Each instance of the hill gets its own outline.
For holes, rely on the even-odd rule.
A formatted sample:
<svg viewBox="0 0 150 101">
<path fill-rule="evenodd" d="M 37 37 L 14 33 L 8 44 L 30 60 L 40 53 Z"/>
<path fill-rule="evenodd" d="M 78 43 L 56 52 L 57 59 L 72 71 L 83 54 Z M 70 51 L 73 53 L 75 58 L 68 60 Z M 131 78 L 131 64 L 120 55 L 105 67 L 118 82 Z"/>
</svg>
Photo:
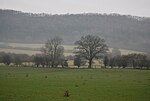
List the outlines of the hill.
<svg viewBox="0 0 150 101">
<path fill-rule="evenodd" d="M 38 43 L 43 43 L 49 38 L 55 36 L 61 36 L 64 40 L 64 44 L 72 44 L 82 36 L 87 34 L 94 33 L 101 36 L 105 39 L 107 43 L 110 47 L 121 48 L 125 49 L 136 50 L 145 52 L 149 52 L 150 48 L 150 18 L 143 17 L 139 17 L 127 15 L 111 14 L 76 14 L 54 15 L 47 14 L 41 13 L 42 14 L 25 13 L 20 11 L 8 10 L 2 10 L 1 8 L 0 13 L 0 41 L 3 42 L 7 42 Z"/>
</svg>

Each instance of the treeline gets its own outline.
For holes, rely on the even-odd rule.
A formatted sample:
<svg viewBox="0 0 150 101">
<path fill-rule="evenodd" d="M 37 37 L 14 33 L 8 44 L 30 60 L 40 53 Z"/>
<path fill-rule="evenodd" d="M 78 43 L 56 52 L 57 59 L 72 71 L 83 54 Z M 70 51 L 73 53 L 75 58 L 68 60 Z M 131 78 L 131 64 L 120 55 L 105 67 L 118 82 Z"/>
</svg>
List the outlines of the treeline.
<svg viewBox="0 0 150 101">
<path fill-rule="evenodd" d="M 23 63 L 28 63 L 26 62 L 30 63 L 29 62 L 33 63 L 32 66 L 41 67 L 57 67 L 61 65 L 63 68 L 64 66 L 67 67 L 68 65 L 66 58 L 65 60 L 64 51 L 64 47 L 61 45 L 63 41 L 63 39 L 59 37 L 54 37 L 54 38 L 47 40 L 47 43 L 46 41 L 45 46 L 41 48 L 41 54 L 37 54 L 32 56 L 29 56 L 25 54 L 21 54 L 7 53 L 1 52 L 0 55 L 0 62 L 5 64 L 6 65 L 10 65 L 11 63 L 16 66 L 22 66 Z"/>
<path fill-rule="evenodd" d="M 42 54 L 38 54 L 30 56 L 26 54 L 20 54 L 10 53 L 0 52 L 0 63 L 3 63 L 0 65 L 4 64 L 2 65 L 11 66 L 17 66 L 21 67 L 22 66 L 26 66 L 31 67 L 29 66 L 36 67 L 57 67 L 59 66 L 64 67 L 68 67 L 68 62 L 66 61 L 71 60 L 73 59 L 73 56 L 69 56 L 65 57 L 66 56 L 58 57 L 57 58 L 57 59 L 54 64 L 53 61 L 54 62 L 55 61 L 51 59 L 53 58 L 47 56 L 47 55 Z M 52 62 L 53 64 L 53 65 L 52 66 Z"/>
<path fill-rule="evenodd" d="M 143 69 L 150 69 L 150 58 L 147 56 L 143 54 L 139 54 L 133 53 L 134 54 L 123 55 L 111 57 L 109 56 L 105 56 L 103 60 L 104 60 L 104 68 L 110 67 L 113 68 L 117 68 L 115 67 L 122 68 L 131 68 L 138 69 L 136 68 Z"/>
<path fill-rule="evenodd" d="M 149 56 L 147 56 L 143 54 L 138 54 L 134 53 L 132 54 L 124 55 L 111 57 L 109 56 L 108 55 L 101 58 L 103 62 L 103 64 L 102 68 L 125 68 L 142 69 L 150 69 L 150 60 Z M 25 66 L 42 67 L 52 67 L 52 59 L 49 57 L 43 54 L 38 54 L 30 56 L 26 54 L 20 54 L 10 53 L 0 52 L 0 63 L 2 63 L 8 66 L 10 65 L 15 66 Z M 64 56 L 58 59 L 55 63 L 53 67 L 59 67 L 61 66 L 62 68 L 69 67 L 68 61 L 73 61 L 73 65 L 78 67 L 79 68 L 83 66 L 88 66 L 86 65 L 87 61 L 85 59 L 78 55 L 74 55 L 76 56 Z"/>
<path fill-rule="evenodd" d="M 133 68 L 146 69 L 150 69 L 150 57 L 149 55 L 141 54 L 135 54 L 121 55 L 121 51 L 120 53 L 119 49 L 113 49 L 111 53 L 108 52 L 108 48 L 106 44 L 105 45 L 105 40 L 99 37 L 100 36 L 90 35 L 85 35 L 87 36 L 82 36 L 79 40 L 75 42 L 76 47 L 75 48 L 74 56 L 64 56 L 64 48 L 61 44 L 63 43 L 63 39 L 60 37 L 56 37 L 49 39 L 41 49 L 41 53 L 39 54 L 34 55 L 30 56 L 26 54 L 18 54 L 1 52 L 0 55 L 0 63 L 2 63 L 9 66 L 9 65 L 20 66 L 24 66 L 45 67 L 50 67 L 54 68 L 61 67 L 63 68 L 68 67 L 70 66 L 69 61 L 73 61 L 73 65 L 78 67 L 79 68 L 84 66 L 88 66 L 88 68 L 93 68 L 93 64 L 95 60 L 99 60 L 102 61 L 101 66 L 102 64 L 102 68 Z"/>
<path fill-rule="evenodd" d="M 6 65 L 10 65 L 13 64 L 15 66 L 23 66 L 23 63 L 26 63 L 33 62 L 33 56 L 30 56 L 26 54 L 20 54 L 10 53 L 0 52 L 0 63 L 2 63 Z"/>
</svg>

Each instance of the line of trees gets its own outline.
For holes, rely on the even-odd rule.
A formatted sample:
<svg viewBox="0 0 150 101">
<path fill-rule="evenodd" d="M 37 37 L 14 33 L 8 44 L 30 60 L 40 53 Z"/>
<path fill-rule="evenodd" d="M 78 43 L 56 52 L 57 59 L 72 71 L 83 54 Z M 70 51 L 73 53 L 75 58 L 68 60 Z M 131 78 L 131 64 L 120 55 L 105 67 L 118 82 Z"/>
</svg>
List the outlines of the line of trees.
<svg viewBox="0 0 150 101">
<path fill-rule="evenodd" d="M 138 54 L 134 53 L 132 54 L 125 55 L 112 57 L 106 56 L 104 58 L 104 64 L 105 68 L 109 67 L 110 66 L 112 68 L 116 67 L 121 68 L 126 68 L 130 67 L 134 68 L 138 68 L 143 69 L 141 68 L 150 69 L 150 58 L 147 56 L 143 54 Z"/>
<path fill-rule="evenodd" d="M 4 63 L 6 65 L 10 65 L 12 63 L 16 66 L 21 66 L 22 64 L 23 63 L 28 62 L 32 62 L 33 58 L 33 56 L 30 56 L 26 54 L 20 54 L 10 53 L 0 52 L 0 63 Z"/>
<path fill-rule="evenodd" d="M 25 62 L 30 62 L 34 63 L 33 65 L 37 67 L 61 67 L 59 66 L 63 67 L 61 68 L 68 67 L 68 60 L 73 60 L 74 66 L 76 66 L 78 67 L 86 65 L 87 62 L 88 64 L 88 68 L 92 68 L 92 64 L 94 63 L 94 60 L 103 60 L 104 67 L 107 68 L 111 67 L 112 68 L 116 67 L 121 68 L 133 67 L 134 68 L 141 68 L 146 67 L 144 68 L 149 69 L 150 65 L 150 58 L 143 54 L 137 54 L 121 55 L 121 52 L 117 49 L 112 50 L 112 52 L 111 56 L 107 54 L 108 48 L 109 47 L 105 44 L 105 40 L 95 35 L 85 35 L 87 36 L 82 36 L 79 40 L 75 42 L 76 47 L 75 48 L 75 53 L 74 51 L 75 56 L 65 57 L 64 54 L 64 47 L 62 46 L 63 40 L 63 39 L 59 37 L 55 37 L 47 40 L 44 47 L 41 48 L 41 54 L 37 54 L 32 56 L 29 56 L 25 54 L 21 54 L 7 53 L 1 52 L 0 55 L 0 63 L 4 63 L 5 65 L 9 65 L 12 63 L 16 66 L 20 66 Z"/>
</svg>

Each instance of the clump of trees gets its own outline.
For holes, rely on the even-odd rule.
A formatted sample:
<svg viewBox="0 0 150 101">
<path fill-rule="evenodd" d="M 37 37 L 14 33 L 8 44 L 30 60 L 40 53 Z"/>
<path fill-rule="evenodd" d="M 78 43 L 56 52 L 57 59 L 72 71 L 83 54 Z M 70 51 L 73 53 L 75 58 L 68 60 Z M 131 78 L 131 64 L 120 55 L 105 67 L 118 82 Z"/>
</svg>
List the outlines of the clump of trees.
<svg viewBox="0 0 150 101">
<path fill-rule="evenodd" d="M 74 65 L 78 67 L 79 69 L 80 66 L 84 66 L 86 64 L 86 60 L 82 57 L 79 55 L 75 55 L 74 60 Z"/>
<path fill-rule="evenodd" d="M 110 66 L 111 68 L 115 67 L 122 68 L 120 67 L 125 68 L 131 67 L 134 68 L 140 68 L 140 69 L 144 68 L 149 69 L 150 67 L 150 60 L 146 55 L 142 54 L 137 54 L 136 53 L 132 54 L 124 55 L 120 56 L 116 56 L 112 57 L 106 56 L 104 56 L 108 58 L 104 58 L 104 62 L 105 66 L 108 66 L 106 67 Z"/>
<path fill-rule="evenodd" d="M 2 57 L 2 62 L 6 65 L 10 65 L 11 61 L 11 58 L 9 54 L 4 54 Z"/>
<path fill-rule="evenodd" d="M 34 64 L 35 62 L 36 67 L 39 67 L 41 65 L 43 67 L 46 65 L 47 61 L 47 57 L 43 57 L 45 56 L 41 54 L 36 54 L 33 59 Z M 48 64 L 47 63 L 47 65 L 48 65 Z"/>
<path fill-rule="evenodd" d="M 46 42 L 44 47 L 41 49 L 42 53 L 43 54 L 36 54 L 34 57 L 34 61 L 36 66 L 39 67 L 39 65 L 42 65 L 42 67 L 58 67 L 60 65 L 63 67 L 67 67 L 68 65 L 66 58 L 65 60 L 64 51 L 64 47 L 61 45 L 63 41 L 63 39 L 59 37 L 55 37 L 53 38 L 46 41 L 48 42 Z"/>
<path fill-rule="evenodd" d="M 32 61 L 32 57 L 28 56 L 30 55 L 24 54 L 20 54 L 10 53 L 0 52 L 0 63 L 4 63 L 6 65 L 10 65 L 11 63 L 15 65 L 16 66 L 21 66 L 23 62 L 31 62 Z"/>
</svg>

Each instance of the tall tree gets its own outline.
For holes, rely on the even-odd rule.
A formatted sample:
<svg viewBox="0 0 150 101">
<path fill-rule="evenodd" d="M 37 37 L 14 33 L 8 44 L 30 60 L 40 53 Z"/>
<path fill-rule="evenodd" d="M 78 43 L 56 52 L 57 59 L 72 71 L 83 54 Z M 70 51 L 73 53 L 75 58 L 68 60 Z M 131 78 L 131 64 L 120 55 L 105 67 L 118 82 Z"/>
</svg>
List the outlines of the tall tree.
<svg viewBox="0 0 150 101">
<path fill-rule="evenodd" d="M 92 35 L 86 35 L 88 36 L 83 36 L 79 39 L 81 40 L 75 42 L 75 46 L 76 45 L 78 46 L 75 48 L 79 50 L 75 53 L 78 54 L 83 57 L 87 60 L 88 60 L 89 65 L 88 68 L 91 68 L 92 67 L 92 63 L 94 58 L 97 59 L 99 58 L 101 53 L 105 53 L 108 49 L 107 45 L 105 44 L 105 40 L 99 37 L 100 36 Z"/>
<path fill-rule="evenodd" d="M 45 46 L 42 50 L 43 54 L 45 54 L 45 56 L 49 57 L 50 62 L 51 66 L 52 67 L 56 66 L 57 68 L 58 64 L 58 59 L 59 61 L 61 57 L 62 59 L 64 51 L 64 47 L 62 46 L 61 45 L 63 41 L 63 39 L 59 37 L 54 37 L 54 38 L 47 40 L 47 43 L 46 41 Z"/>
<path fill-rule="evenodd" d="M 41 66 L 42 58 L 41 54 L 36 54 L 34 57 L 33 61 L 38 68 L 39 66 L 40 64 Z"/>
</svg>

